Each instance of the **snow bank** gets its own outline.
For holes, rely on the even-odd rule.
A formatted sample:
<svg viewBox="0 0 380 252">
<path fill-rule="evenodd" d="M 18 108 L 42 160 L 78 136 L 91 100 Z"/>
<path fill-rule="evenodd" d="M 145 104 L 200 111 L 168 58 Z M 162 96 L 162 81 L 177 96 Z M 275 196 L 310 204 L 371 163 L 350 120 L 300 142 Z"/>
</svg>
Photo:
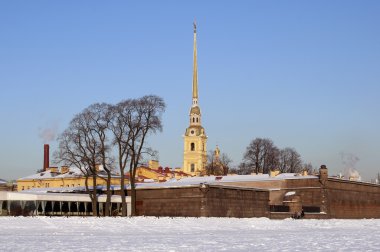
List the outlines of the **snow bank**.
<svg viewBox="0 0 380 252">
<path fill-rule="evenodd" d="M 78 217 L 62 218 L 34 217 L 1 217 L 0 222 L 0 237 L 1 251 L 142 251 L 306 251 L 340 251 L 344 250 L 355 251 L 377 251 L 380 246 L 380 220 L 271 220 L 264 218 L 238 219 L 232 218 L 160 218 L 148 217 L 126 218 L 82 218 Z"/>
</svg>

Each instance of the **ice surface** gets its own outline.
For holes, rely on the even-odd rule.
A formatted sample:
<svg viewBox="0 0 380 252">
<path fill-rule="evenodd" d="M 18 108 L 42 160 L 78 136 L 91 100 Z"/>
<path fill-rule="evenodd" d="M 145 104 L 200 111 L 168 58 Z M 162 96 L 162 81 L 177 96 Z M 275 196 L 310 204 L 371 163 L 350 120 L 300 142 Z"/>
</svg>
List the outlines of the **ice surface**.
<svg viewBox="0 0 380 252">
<path fill-rule="evenodd" d="M 270 220 L 266 218 L 237 219 L 233 218 L 166 218 L 143 217 L 129 218 L 89 218 L 71 217 L 67 218 L 31 217 L 0 217 L 0 237 L 1 251 L 288 251 L 379 251 L 380 245 L 380 220 L 294 220 L 290 219 L 282 220 Z"/>
</svg>

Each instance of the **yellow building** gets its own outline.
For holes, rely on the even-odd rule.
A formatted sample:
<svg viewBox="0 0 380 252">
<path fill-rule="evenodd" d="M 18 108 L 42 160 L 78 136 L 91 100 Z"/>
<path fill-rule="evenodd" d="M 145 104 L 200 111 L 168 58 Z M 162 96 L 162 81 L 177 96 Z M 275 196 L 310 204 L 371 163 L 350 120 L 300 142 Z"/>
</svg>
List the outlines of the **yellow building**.
<svg viewBox="0 0 380 252">
<path fill-rule="evenodd" d="M 9 182 L 5 181 L 7 180 L 0 179 L 0 191 L 11 191 L 15 190 L 16 187 L 13 183 Z"/>
<path fill-rule="evenodd" d="M 62 166 L 60 170 L 58 167 L 50 167 L 45 171 L 22 178 L 17 180 L 17 185 L 18 191 L 31 190 L 37 191 L 44 188 L 63 188 L 63 190 L 79 190 L 85 188 L 85 177 L 79 168 Z M 138 183 L 151 182 L 164 182 L 173 179 L 179 179 L 190 176 L 190 175 L 183 172 L 177 169 L 173 170 L 167 167 L 165 168 L 160 167 L 158 161 L 151 160 L 148 167 L 142 166 L 137 168 L 136 175 L 136 180 Z M 96 182 L 97 186 L 106 186 L 106 181 L 107 175 L 103 169 L 98 165 L 97 172 L 97 180 Z M 114 173 L 111 178 L 111 186 L 120 186 L 120 175 Z M 125 173 L 125 185 L 129 185 L 129 173 Z M 88 178 L 88 184 L 91 188 L 93 184 L 92 178 Z"/>
<path fill-rule="evenodd" d="M 144 166 L 138 167 L 136 173 L 137 181 L 140 182 L 164 182 L 169 180 L 174 179 L 178 180 L 185 177 L 190 177 L 191 175 L 180 170 L 182 169 L 177 168 L 173 170 L 168 167 L 162 168 L 164 167 L 159 166 L 158 161 L 150 161 L 149 163 L 149 167 Z"/>
<path fill-rule="evenodd" d="M 18 191 L 29 190 L 33 189 L 38 190 L 33 188 L 70 188 L 85 187 L 85 177 L 82 172 L 79 168 L 71 167 L 67 167 L 63 166 L 60 170 L 56 167 L 50 167 L 45 171 L 22 178 L 17 180 L 17 185 Z M 97 186 L 106 186 L 106 180 L 107 174 L 100 168 L 98 168 L 98 174 L 96 182 Z M 120 185 L 120 176 L 115 174 L 111 178 L 111 185 L 117 186 Z M 88 184 L 91 188 L 93 185 L 92 178 L 88 178 Z M 125 184 L 129 184 L 129 180 L 125 178 Z"/>
<path fill-rule="evenodd" d="M 197 61 L 197 56 L 196 33 L 196 25 L 194 22 L 194 28 L 193 69 L 192 101 L 192 106 L 189 113 L 190 119 L 190 126 L 186 129 L 184 137 L 184 148 L 183 171 L 194 176 L 198 176 L 205 173 L 205 169 L 207 160 L 207 137 L 204 129 L 201 124 L 201 112 L 200 108 L 198 104 L 198 84 Z"/>
</svg>

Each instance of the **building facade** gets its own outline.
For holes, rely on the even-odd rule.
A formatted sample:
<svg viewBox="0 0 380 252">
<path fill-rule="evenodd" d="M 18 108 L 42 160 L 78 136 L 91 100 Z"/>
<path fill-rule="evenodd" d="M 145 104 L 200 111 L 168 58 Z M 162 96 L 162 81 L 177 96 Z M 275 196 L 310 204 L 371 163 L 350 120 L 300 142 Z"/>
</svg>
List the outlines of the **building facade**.
<svg viewBox="0 0 380 252">
<path fill-rule="evenodd" d="M 80 187 L 85 187 L 86 181 L 86 177 L 80 169 L 75 167 L 68 167 L 64 166 L 59 169 L 56 167 L 49 167 L 44 171 L 25 177 L 21 178 L 17 180 L 17 191 L 32 190 L 37 190 L 45 188 L 61 188 L 76 189 Z M 104 171 L 97 167 L 97 175 L 96 186 L 106 186 L 107 182 L 107 175 Z M 120 186 L 121 175 L 113 174 L 111 178 L 111 185 L 116 186 Z M 88 186 L 93 187 L 93 181 L 90 177 L 88 180 Z M 128 177 L 125 177 L 125 184 L 129 183 Z"/>
<path fill-rule="evenodd" d="M 198 102 L 198 84 L 197 61 L 197 56 L 196 33 L 196 25 L 194 22 L 194 37 L 193 60 L 193 73 L 192 96 L 192 104 L 189 115 L 189 127 L 186 129 L 184 137 L 184 148 L 183 171 L 193 176 L 197 176 L 205 174 L 205 170 L 207 159 L 207 138 L 205 130 L 202 126 L 201 115 L 201 111 Z"/>
</svg>

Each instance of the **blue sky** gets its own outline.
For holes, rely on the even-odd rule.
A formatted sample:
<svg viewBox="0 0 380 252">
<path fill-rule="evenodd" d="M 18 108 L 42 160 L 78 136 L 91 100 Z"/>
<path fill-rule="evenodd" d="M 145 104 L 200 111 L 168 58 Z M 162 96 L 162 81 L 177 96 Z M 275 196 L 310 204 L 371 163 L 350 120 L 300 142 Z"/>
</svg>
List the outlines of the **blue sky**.
<svg viewBox="0 0 380 252">
<path fill-rule="evenodd" d="M 325 163 L 330 169 L 330 174 L 344 170 L 340 153 L 351 153 L 359 158 L 356 167 L 365 179 L 374 178 L 380 170 L 380 118 L 379 114 L 380 104 L 380 1 L 186 1 L 71 1 L 0 1 L 0 178 L 11 179 L 29 175 L 42 167 L 43 141 L 39 135 L 48 128 L 62 133 L 72 116 L 94 102 L 114 103 L 126 98 L 136 98 L 146 94 L 155 94 L 163 97 L 168 105 L 163 118 L 164 132 L 149 139 L 149 145 L 158 151 L 162 166 L 181 166 L 183 145 L 182 137 L 188 122 L 188 113 L 191 105 L 193 22 L 195 17 L 198 24 L 198 62 L 200 102 L 204 126 L 208 135 L 208 149 L 213 149 L 216 144 L 238 164 L 250 140 L 257 137 L 270 137 L 278 147 L 295 147 L 306 162 L 311 162 L 316 168 Z M 56 147 L 56 141 L 50 141 L 52 152 Z"/>
</svg>

